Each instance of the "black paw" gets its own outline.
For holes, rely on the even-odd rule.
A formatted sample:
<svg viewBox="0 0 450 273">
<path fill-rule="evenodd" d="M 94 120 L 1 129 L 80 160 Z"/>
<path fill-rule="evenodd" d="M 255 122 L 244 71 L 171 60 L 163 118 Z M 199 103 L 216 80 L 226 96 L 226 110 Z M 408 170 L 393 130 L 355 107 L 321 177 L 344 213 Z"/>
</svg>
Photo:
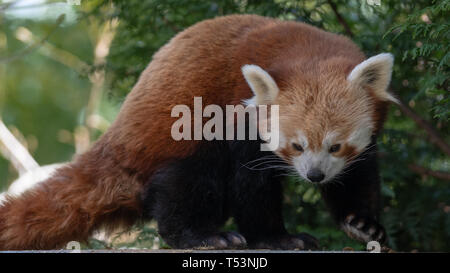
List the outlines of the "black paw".
<svg viewBox="0 0 450 273">
<path fill-rule="evenodd" d="M 251 248 L 260 249 L 273 249 L 292 250 L 296 249 L 301 250 L 315 250 L 319 248 L 319 241 L 314 237 L 306 233 L 299 233 L 301 234 L 294 235 L 286 234 L 277 236 L 256 242 L 250 245 Z"/>
<path fill-rule="evenodd" d="M 363 217 L 359 217 L 354 214 L 349 214 L 344 220 L 341 225 L 342 229 L 345 231 L 348 236 L 357 240 L 365 242 L 376 241 L 380 243 L 384 243 L 386 239 L 386 233 L 383 227 L 375 220 L 371 218 Z"/>
<path fill-rule="evenodd" d="M 236 232 L 224 232 L 213 235 L 211 235 L 196 241 L 190 248 L 214 249 L 233 249 L 242 248 L 246 247 L 247 243 L 245 238 L 240 234 Z"/>
</svg>

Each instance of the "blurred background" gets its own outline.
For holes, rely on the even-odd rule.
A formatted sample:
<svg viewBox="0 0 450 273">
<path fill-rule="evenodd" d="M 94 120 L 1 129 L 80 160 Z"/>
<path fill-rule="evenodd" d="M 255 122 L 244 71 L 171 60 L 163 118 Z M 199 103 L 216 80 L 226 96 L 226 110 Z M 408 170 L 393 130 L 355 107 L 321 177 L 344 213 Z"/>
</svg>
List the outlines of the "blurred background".
<svg viewBox="0 0 450 273">
<path fill-rule="evenodd" d="M 0 1 L 0 191 L 6 190 L 19 176 L 36 167 L 70 161 L 74 154 L 83 152 L 106 130 L 115 117 L 123 100 L 156 50 L 177 33 L 199 21 L 227 14 L 248 13 L 304 22 L 350 37 L 370 56 L 383 52 L 392 52 L 396 58 L 391 89 L 402 101 L 401 105 L 391 106 L 385 128 L 379 139 L 383 203 L 382 221 L 388 231 L 389 247 L 396 251 L 450 251 L 450 151 L 449 140 L 450 98 L 449 76 L 450 0 L 353 0 L 349 1 L 239 0 L 200 1 L 194 0 L 74 0 L 62 1 L 28 0 Z M 288 229 L 292 232 L 306 231 L 320 239 L 323 249 L 330 250 L 352 249 L 359 250 L 365 249 L 365 245 L 349 239 L 331 220 L 316 188 L 293 178 L 285 183 L 285 216 Z M 96 236 L 86 247 L 93 248 L 133 247 L 144 248 L 166 247 L 157 235 L 154 223 L 137 225 L 130 231 L 120 233 L 113 237 Z M 235 228 L 231 219 L 225 228 Z M 26 149 L 20 150 L 15 139 Z"/>
</svg>

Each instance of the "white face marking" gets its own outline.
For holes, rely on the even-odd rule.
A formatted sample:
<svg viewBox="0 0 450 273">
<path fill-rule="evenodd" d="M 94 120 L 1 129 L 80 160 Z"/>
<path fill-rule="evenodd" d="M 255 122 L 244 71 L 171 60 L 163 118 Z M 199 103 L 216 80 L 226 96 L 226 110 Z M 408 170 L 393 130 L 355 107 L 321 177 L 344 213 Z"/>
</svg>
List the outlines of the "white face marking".
<svg viewBox="0 0 450 273">
<path fill-rule="evenodd" d="M 369 117 L 364 117 L 366 118 L 362 118 L 356 128 L 352 133 L 347 140 L 349 144 L 355 147 L 358 152 L 362 152 L 364 148 L 365 148 L 370 144 L 373 128 L 372 123 L 373 125 L 372 119 Z"/>
<path fill-rule="evenodd" d="M 293 164 L 297 171 L 305 180 L 310 181 L 308 177 L 308 172 L 313 169 L 318 169 L 323 173 L 325 177 L 320 183 L 324 183 L 330 180 L 340 173 L 344 167 L 346 162 L 344 158 L 334 157 L 329 151 L 329 147 L 335 143 L 333 142 L 337 134 L 333 132 L 328 133 L 323 140 L 321 149 L 315 152 L 308 148 L 308 142 L 304 134 L 299 131 L 298 133 L 298 137 L 295 141 L 303 147 L 304 152 L 300 155 L 293 158 Z"/>
<path fill-rule="evenodd" d="M 294 142 L 300 144 L 304 149 L 308 147 L 308 143 L 309 144 L 307 139 L 303 132 L 300 130 L 298 130 L 297 133 L 297 139 L 293 140 L 296 141 Z"/>
</svg>

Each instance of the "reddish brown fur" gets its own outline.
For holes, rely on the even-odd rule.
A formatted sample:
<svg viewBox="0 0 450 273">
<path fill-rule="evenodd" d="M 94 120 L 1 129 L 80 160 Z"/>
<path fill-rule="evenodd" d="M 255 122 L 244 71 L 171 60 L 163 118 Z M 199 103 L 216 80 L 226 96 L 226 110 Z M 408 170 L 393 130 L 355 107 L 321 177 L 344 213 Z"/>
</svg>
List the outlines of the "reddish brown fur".
<svg viewBox="0 0 450 273">
<path fill-rule="evenodd" d="M 307 107 L 322 95 L 316 91 L 341 85 L 352 68 L 363 60 L 364 56 L 354 43 L 342 36 L 335 35 L 301 23 L 280 21 L 251 15 L 253 16 L 228 16 L 202 22 L 180 33 L 154 55 L 153 60 L 143 73 L 125 102 L 114 124 L 95 144 L 91 150 L 75 159 L 70 165 L 61 169 L 48 180 L 17 198 L 10 198 L 0 209 L 0 249 L 48 249 L 60 247 L 70 240 L 86 240 L 95 229 L 103 225 L 115 225 L 122 222 L 131 223 L 140 216 L 139 195 L 144 183 L 160 165 L 193 154 L 199 141 L 174 141 L 170 135 L 171 125 L 177 119 L 170 116 L 172 107 L 181 103 L 193 107 L 193 96 L 203 97 L 203 105 L 216 104 L 223 106 L 227 104 L 239 104 L 241 100 L 251 98 L 252 94 L 241 73 L 240 67 L 246 64 L 256 64 L 267 70 L 275 79 L 281 90 L 279 101 L 285 113 L 296 114 L 295 108 L 301 104 Z M 319 115 L 336 116 L 332 124 L 320 124 L 324 127 L 346 128 L 339 119 L 339 113 L 310 112 L 310 117 Z M 312 84 L 309 93 L 294 89 L 299 84 L 304 86 Z M 308 134 L 320 134 L 316 126 L 311 128 Z M 307 115 L 301 118 L 306 123 L 311 118 Z M 312 85 L 322 81 L 323 86 Z"/>
<path fill-rule="evenodd" d="M 356 151 L 355 147 L 352 146 L 347 144 L 343 144 L 343 147 L 337 152 L 335 154 L 336 157 L 341 157 L 345 158 L 350 161 L 351 160 L 352 160 L 358 155 L 358 151 Z"/>
</svg>

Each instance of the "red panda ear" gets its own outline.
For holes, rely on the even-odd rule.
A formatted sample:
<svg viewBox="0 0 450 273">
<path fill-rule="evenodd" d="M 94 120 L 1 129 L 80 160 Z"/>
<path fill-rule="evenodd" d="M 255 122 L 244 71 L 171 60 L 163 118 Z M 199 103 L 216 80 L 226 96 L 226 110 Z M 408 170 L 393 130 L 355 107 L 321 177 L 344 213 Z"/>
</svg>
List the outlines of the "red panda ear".
<svg viewBox="0 0 450 273">
<path fill-rule="evenodd" d="M 253 92 L 255 96 L 253 98 L 243 101 L 247 105 L 268 105 L 272 104 L 275 100 L 279 92 L 279 89 L 276 83 L 269 73 L 268 73 L 260 67 L 256 65 L 244 65 L 241 69 L 244 77 Z"/>
<path fill-rule="evenodd" d="M 391 78 L 393 62 L 394 59 L 392 54 L 388 53 L 383 53 L 372 57 L 364 61 L 356 66 L 351 72 L 346 79 L 353 85 L 355 85 L 359 88 L 369 87 L 374 91 L 376 96 L 381 100 L 390 101 L 397 103 L 399 102 L 394 96 L 387 92 L 387 89 L 389 85 Z"/>
</svg>

